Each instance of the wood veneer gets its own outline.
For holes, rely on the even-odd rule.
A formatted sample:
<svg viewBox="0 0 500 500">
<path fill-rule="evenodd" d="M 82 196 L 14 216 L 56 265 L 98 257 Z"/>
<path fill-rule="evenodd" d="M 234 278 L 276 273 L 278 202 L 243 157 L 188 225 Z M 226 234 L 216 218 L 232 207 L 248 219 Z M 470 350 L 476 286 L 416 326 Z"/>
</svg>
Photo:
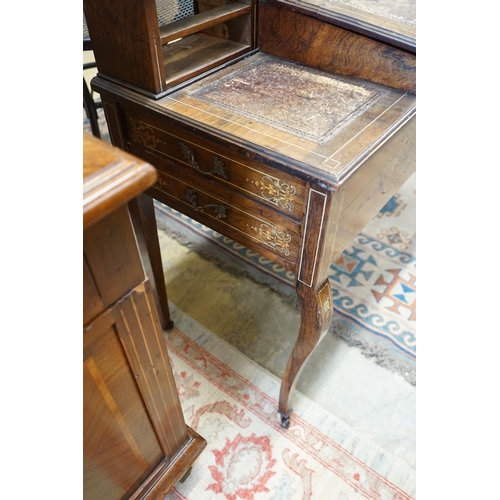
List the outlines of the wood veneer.
<svg viewBox="0 0 500 500">
<path fill-rule="evenodd" d="M 184 476 L 207 442 L 185 424 L 151 286 L 145 273 L 127 205 L 156 180 L 156 171 L 151 165 L 88 134 L 84 134 L 84 211 L 83 279 L 84 283 L 83 372 L 83 495 L 86 500 L 140 499 L 145 500 L 161 499 Z"/>
</svg>

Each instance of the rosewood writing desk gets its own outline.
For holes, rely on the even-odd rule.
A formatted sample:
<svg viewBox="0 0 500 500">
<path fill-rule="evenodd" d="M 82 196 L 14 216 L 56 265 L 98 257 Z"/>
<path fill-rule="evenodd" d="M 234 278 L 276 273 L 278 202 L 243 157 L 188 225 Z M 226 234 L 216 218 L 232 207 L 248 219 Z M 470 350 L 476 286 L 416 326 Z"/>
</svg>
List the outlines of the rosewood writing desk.
<svg viewBox="0 0 500 500">
<path fill-rule="evenodd" d="M 108 0 L 84 0 L 84 6 L 99 72 L 91 85 L 101 95 L 113 143 L 156 166 L 159 178 L 147 194 L 293 271 L 301 312 L 300 329 L 282 379 L 278 411 L 283 428 L 289 427 L 291 394 L 301 368 L 331 324 L 333 308 L 328 272 L 332 263 L 415 170 L 415 127 L 416 113 L 414 40 L 405 29 L 397 30 L 397 21 L 381 26 L 369 23 L 378 17 L 366 15 L 363 20 L 304 1 L 198 1 L 192 14 L 159 28 L 153 0 L 126 2 L 119 9 Z M 104 21 L 113 18 L 113 26 Z"/>
<path fill-rule="evenodd" d="M 145 500 L 160 500 L 188 472 L 193 462 L 206 445 L 206 441 L 185 424 L 150 284 L 146 278 L 127 205 L 157 179 L 154 167 L 88 134 L 84 134 L 83 273 L 84 288 L 83 369 L 83 499 L 122 500 L 130 498 Z"/>
</svg>

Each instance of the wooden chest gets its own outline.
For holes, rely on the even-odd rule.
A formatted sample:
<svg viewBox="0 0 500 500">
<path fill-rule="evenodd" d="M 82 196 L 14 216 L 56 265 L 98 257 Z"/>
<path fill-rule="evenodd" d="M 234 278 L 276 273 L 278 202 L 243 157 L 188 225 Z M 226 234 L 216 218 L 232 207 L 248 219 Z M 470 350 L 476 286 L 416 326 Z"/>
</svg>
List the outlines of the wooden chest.
<svg viewBox="0 0 500 500">
<path fill-rule="evenodd" d="M 152 166 L 89 135 L 84 135 L 84 227 L 83 270 L 84 291 L 83 366 L 83 451 L 84 459 L 83 482 L 85 499 L 161 499 L 187 472 L 196 458 L 206 445 L 206 441 L 185 424 L 151 287 L 144 271 L 127 205 L 156 179 L 156 172 Z"/>
</svg>

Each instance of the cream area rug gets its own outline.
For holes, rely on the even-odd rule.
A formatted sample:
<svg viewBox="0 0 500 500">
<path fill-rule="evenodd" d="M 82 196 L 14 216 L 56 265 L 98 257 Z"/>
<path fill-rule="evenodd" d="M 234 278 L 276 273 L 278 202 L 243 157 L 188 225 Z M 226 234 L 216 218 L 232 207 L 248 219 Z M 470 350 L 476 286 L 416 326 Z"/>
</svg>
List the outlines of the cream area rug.
<svg viewBox="0 0 500 500">
<path fill-rule="evenodd" d="M 297 500 L 316 499 L 355 500 L 364 498 L 378 500 L 399 500 L 415 498 L 415 471 L 410 468 L 329 412 L 298 392 L 294 396 L 294 409 L 289 430 L 282 429 L 277 419 L 277 402 L 274 398 L 279 392 L 280 380 L 265 370 L 171 304 L 172 318 L 176 326 L 165 335 L 187 424 L 203 436 L 208 442 L 207 447 L 193 465 L 191 473 L 183 483 L 178 483 L 165 499 L 213 500 Z"/>
</svg>

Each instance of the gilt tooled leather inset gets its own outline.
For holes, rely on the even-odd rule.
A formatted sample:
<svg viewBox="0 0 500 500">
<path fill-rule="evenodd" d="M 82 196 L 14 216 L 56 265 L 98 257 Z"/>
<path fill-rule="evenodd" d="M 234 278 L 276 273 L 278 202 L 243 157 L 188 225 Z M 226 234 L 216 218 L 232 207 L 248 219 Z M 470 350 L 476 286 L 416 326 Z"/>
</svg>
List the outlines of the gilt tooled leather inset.
<svg viewBox="0 0 500 500">
<path fill-rule="evenodd" d="M 356 79 L 319 71 L 302 65 L 268 56 L 246 67 L 190 93 L 190 97 L 221 107 L 246 118 L 321 144 L 325 143 L 374 104 L 385 93 L 380 86 Z"/>
</svg>

